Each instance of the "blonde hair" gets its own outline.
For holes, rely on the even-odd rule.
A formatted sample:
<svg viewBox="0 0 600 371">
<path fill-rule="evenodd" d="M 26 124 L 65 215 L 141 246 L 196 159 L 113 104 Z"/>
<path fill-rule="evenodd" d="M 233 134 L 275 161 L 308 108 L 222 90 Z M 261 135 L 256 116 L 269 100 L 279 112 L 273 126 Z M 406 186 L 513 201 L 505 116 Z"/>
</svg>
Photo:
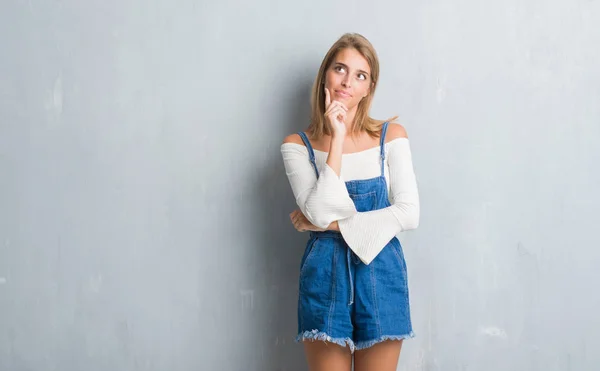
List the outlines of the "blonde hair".
<svg viewBox="0 0 600 371">
<path fill-rule="evenodd" d="M 324 116 L 325 112 L 325 94 L 323 89 L 326 71 L 330 66 L 337 54 L 342 50 L 348 48 L 356 49 L 367 61 L 371 70 L 371 84 L 368 95 L 359 102 L 353 124 L 350 130 L 350 134 L 354 135 L 364 131 L 373 137 L 379 136 L 383 122 L 395 120 L 398 116 L 383 121 L 374 119 L 369 116 L 372 101 L 377 85 L 379 77 L 379 61 L 375 50 L 371 43 L 362 35 L 355 33 L 346 33 L 339 38 L 331 47 L 325 56 L 322 62 L 312 88 L 311 101 L 311 122 L 307 130 L 312 138 L 318 139 L 325 135 L 330 135 L 330 128 L 326 125 Z"/>
</svg>

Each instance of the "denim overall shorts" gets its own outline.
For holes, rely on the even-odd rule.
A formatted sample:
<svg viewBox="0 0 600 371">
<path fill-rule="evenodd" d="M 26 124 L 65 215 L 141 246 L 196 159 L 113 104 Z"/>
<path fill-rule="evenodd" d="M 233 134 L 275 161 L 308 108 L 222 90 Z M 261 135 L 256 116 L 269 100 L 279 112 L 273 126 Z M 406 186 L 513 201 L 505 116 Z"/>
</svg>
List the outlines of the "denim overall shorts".
<svg viewBox="0 0 600 371">
<path fill-rule="evenodd" d="M 398 340 L 414 337 L 410 314 L 407 269 L 401 244 L 395 236 L 369 265 L 364 264 L 353 252 L 346 243 L 339 232 L 332 231 L 311 232 L 300 266 L 298 312 L 298 335 L 295 341 L 321 340 L 349 347 L 351 352 L 369 347 L 386 340 Z M 382 126 L 380 145 L 381 175 L 375 178 L 345 182 L 349 194 L 359 213 L 390 207 L 386 180 L 384 176 L 385 155 L 384 146 L 388 123 Z M 319 177 L 313 149 L 305 133 L 299 133 L 308 151 L 310 160 Z"/>
</svg>

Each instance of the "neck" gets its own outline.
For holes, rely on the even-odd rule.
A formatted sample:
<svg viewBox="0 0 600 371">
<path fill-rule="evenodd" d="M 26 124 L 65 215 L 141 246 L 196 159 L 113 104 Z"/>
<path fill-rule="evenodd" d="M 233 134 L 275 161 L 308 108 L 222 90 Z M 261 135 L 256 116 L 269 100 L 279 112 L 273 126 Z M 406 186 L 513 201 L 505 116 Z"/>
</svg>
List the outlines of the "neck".
<svg viewBox="0 0 600 371">
<path fill-rule="evenodd" d="M 345 124 L 347 129 L 347 133 L 350 133 L 354 122 L 357 111 L 357 106 L 355 106 L 346 113 L 346 117 Z"/>
</svg>

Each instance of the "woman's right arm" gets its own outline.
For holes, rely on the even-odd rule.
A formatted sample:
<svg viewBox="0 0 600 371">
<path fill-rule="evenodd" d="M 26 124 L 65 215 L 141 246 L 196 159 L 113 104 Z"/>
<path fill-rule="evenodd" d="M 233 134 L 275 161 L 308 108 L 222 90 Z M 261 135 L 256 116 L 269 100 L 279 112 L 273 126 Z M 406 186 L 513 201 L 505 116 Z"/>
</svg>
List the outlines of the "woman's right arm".
<svg viewBox="0 0 600 371">
<path fill-rule="evenodd" d="M 347 129 L 344 122 L 346 119 L 347 107 L 339 101 L 331 101 L 329 90 L 325 87 L 325 102 L 326 106 L 325 119 L 326 125 L 331 129 L 332 135 L 330 143 L 330 148 L 326 163 L 340 178 L 343 147 Z"/>
<path fill-rule="evenodd" d="M 309 221 L 316 226 L 327 230 L 332 222 L 352 216 L 357 213 L 355 206 L 347 191 L 344 180 L 340 177 L 342 150 L 343 143 L 339 143 L 340 148 L 334 148 L 339 144 L 333 140 L 327 161 L 321 170 L 318 179 L 309 159 L 307 148 L 302 143 L 300 138 L 296 133 L 287 137 L 281 147 L 285 170 L 298 206 Z"/>
</svg>

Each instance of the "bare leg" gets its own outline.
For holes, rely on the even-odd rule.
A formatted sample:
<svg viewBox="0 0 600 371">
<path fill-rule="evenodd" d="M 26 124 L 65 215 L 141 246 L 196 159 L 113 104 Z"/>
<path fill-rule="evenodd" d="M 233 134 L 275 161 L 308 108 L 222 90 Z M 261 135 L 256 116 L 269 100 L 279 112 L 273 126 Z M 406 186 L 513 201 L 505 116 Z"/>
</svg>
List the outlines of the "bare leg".
<svg viewBox="0 0 600 371">
<path fill-rule="evenodd" d="M 396 371 L 402 345 L 402 341 L 384 341 L 369 348 L 355 351 L 355 371 Z"/>
<path fill-rule="evenodd" d="M 339 345 L 325 342 L 316 340 L 318 341 L 304 341 L 305 352 L 310 371 L 351 371 L 352 361 L 350 350 L 347 346 L 343 347 Z"/>
</svg>

